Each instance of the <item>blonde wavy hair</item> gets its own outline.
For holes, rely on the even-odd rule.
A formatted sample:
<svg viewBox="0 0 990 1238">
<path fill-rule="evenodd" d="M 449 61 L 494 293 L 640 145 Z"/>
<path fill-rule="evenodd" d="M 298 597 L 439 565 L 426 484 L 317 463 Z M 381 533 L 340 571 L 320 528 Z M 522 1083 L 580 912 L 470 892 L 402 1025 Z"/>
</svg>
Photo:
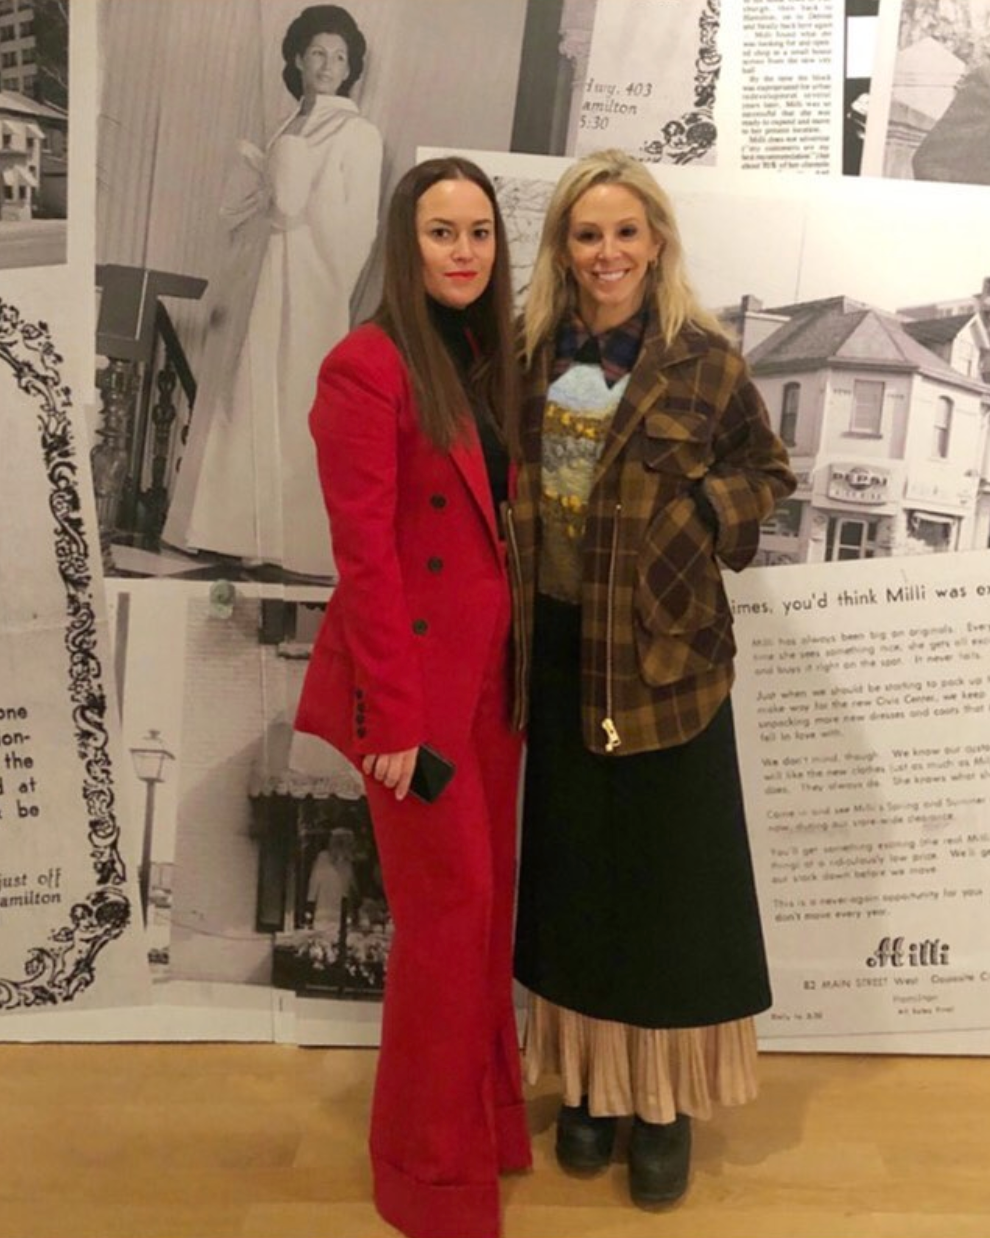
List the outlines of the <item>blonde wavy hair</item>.
<svg viewBox="0 0 990 1238">
<path fill-rule="evenodd" d="M 600 184 L 619 184 L 637 195 L 642 202 L 651 232 L 663 244 L 646 293 L 653 297 L 661 333 L 667 345 L 673 341 L 684 325 L 689 323 L 727 339 L 730 334 L 715 315 L 701 306 L 686 275 L 683 247 L 670 199 L 643 164 L 619 149 L 607 149 L 592 153 L 573 164 L 560 178 L 547 211 L 523 317 L 522 347 L 525 364 L 529 365 L 540 346 L 552 336 L 561 320 L 574 306 L 576 293 L 566 250 L 571 209 L 588 190 Z"/>
</svg>

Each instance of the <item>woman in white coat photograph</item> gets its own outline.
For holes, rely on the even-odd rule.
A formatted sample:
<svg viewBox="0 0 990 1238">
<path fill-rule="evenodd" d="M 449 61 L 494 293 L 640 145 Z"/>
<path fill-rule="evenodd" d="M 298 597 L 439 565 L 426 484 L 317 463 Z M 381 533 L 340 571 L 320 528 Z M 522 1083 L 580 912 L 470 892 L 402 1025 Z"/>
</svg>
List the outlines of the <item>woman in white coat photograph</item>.
<svg viewBox="0 0 990 1238">
<path fill-rule="evenodd" d="M 264 151 L 246 141 L 239 142 L 239 163 L 221 211 L 230 231 L 230 252 L 211 318 L 200 387 L 163 538 L 177 548 L 236 557 L 252 567 L 274 566 L 275 576 L 333 578 L 335 571 L 307 421 L 321 359 L 350 327 L 350 300 L 374 241 L 377 228 L 383 143 L 376 127 L 362 117 L 348 93 L 363 71 L 366 40 L 348 11 L 337 5 L 308 6 L 290 24 L 282 41 L 283 81 L 299 105 L 273 134 Z"/>
</svg>

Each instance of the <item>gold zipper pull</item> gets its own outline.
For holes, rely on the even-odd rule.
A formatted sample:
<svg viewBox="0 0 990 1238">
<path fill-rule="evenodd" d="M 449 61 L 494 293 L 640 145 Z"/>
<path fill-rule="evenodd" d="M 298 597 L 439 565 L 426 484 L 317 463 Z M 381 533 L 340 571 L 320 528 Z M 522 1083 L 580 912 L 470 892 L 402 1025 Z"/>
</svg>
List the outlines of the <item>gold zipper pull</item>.
<svg viewBox="0 0 990 1238">
<path fill-rule="evenodd" d="M 607 741 L 605 749 L 606 753 L 610 753 L 621 745 L 621 740 L 613 719 L 608 717 L 603 720 L 601 725 L 605 732 Z"/>
</svg>

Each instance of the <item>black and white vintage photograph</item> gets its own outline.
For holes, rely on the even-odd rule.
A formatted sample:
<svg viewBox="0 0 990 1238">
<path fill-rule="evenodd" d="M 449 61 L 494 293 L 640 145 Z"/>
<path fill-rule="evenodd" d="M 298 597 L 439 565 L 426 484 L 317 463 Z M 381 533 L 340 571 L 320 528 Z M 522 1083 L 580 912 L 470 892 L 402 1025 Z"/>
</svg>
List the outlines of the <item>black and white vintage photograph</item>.
<svg viewBox="0 0 990 1238">
<path fill-rule="evenodd" d="M 912 180 L 990 185 L 990 3 L 986 0 L 902 0 L 895 34 L 891 24 L 887 48 L 889 92 L 878 115 L 879 129 L 874 135 L 871 116 L 869 141 L 876 165 L 868 170 L 890 177 Z"/>
<path fill-rule="evenodd" d="M 292 722 L 307 661 L 325 606 L 318 590 L 215 581 L 157 584 L 113 580 L 111 586 L 115 673 L 119 687 L 125 758 L 119 781 L 123 800 L 142 824 L 140 888 L 149 960 L 158 1003 L 228 1007 L 274 1000 L 273 990 L 295 998 L 378 1001 L 382 994 L 392 929 L 362 780 L 353 766 L 324 741 L 293 731 Z M 310 1014 L 310 1036 L 326 1036 L 327 1015 Z"/>
<path fill-rule="evenodd" d="M 511 150 L 537 154 L 578 156 L 606 146 L 622 147 L 648 163 L 715 163 L 716 150 L 715 103 L 721 65 L 719 38 L 721 0 L 680 0 L 679 4 L 648 5 L 628 0 L 529 0 Z"/>
<path fill-rule="evenodd" d="M 0 269 L 55 265 L 66 261 L 66 222 L 68 207 L 68 157 L 69 81 L 68 76 L 69 0 L 0 0 Z"/>
<path fill-rule="evenodd" d="M 94 476 L 106 569 L 124 575 L 333 582 L 335 567 L 307 421 L 320 361 L 332 346 L 377 305 L 381 204 L 423 143 L 509 148 L 525 19 L 525 0 L 506 0 L 493 24 L 489 0 L 406 0 L 400 5 L 358 0 L 342 5 L 304 5 L 295 0 L 107 0 L 103 13 L 105 74 L 100 119 L 98 222 L 99 389 Z"/>
<path fill-rule="evenodd" d="M 879 0 L 845 0 L 845 17 L 843 47 L 843 86 L 842 169 L 843 175 L 859 175 L 861 171 L 871 85 L 875 58 Z"/>
<path fill-rule="evenodd" d="M 990 276 L 986 276 L 972 294 L 889 310 L 844 294 L 770 307 L 747 295 L 729 319 L 741 334 L 749 364 L 800 481 L 795 496 L 783 501 L 764 527 L 759 558 L 765 564 L 832 561 L 984 549 L 990 544 L 990 471 L 985 412 L 990 393 Z"/>
</svg>

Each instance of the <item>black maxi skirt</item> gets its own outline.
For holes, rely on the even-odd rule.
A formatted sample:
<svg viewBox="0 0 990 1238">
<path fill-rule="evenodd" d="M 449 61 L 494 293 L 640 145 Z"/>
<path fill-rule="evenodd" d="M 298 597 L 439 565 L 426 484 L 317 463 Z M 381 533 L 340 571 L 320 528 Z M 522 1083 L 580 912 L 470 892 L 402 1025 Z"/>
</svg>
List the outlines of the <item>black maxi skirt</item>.
<svg viewBox="0 0 990 1238">
<path fill-rule="evenodd" d="M 669 749 L 626 756 L 602 756 L 586 751 L 580 736 L 580 608 L 537 596 L 515 959 L 516 978 L 528 989 L 551 1002 L 584 1015 L 649 1028 L 696 1027 L 739 1019 L 768 1008 L 771 997 L 739 779 L 731 704 L 727 699 L 705 731 L 685 744 Z"/>
</svg>

